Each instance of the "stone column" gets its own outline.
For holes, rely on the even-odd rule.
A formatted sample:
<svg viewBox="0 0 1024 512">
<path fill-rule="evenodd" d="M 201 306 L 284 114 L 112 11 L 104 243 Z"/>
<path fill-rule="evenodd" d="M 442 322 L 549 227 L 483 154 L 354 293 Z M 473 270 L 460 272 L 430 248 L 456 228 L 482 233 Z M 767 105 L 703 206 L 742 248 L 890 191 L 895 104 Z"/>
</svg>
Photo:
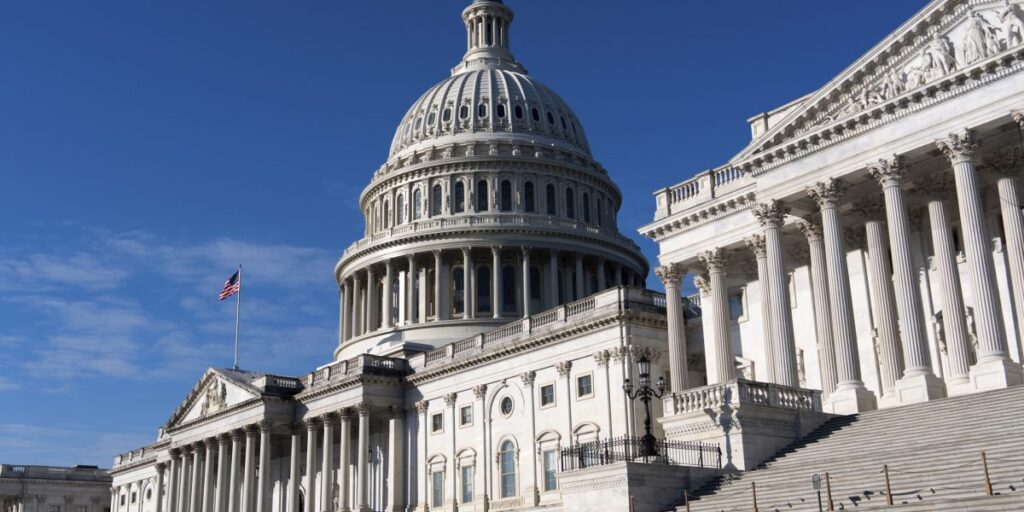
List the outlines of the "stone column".
<svg viewBox="0 0 1024 512">
<path fill-rule="evenodd" d="M 242 456 L 241 451 L 241 444 L 243 433 L 239 430 L 232 430 L 231 435 L 232 444 L 231 451 L 230 482 L 227 490 L 228 498 L 228 512 L 239 512 L 242 499 L 240 493 L 240 485 L 242 477 L 240 468 Z"/>
<path fill-rule="evenodd" d="M 346 512 L 350 510 L 351 497 L 350 496 L 350 461 L 351 417 L 351 413 L 350 409 L 346 408 L 339 411 L 340 427 L 339 489 L 339 506 L 341 511 Z"/>
<path fill-rule="evenodd" d="M 474 310 L 472 301 L 473 297 L 472 288 L 475 273 L 473 272 L 471 256 L 471 249 L 467 247 L 462 248 L 463 260 L 463 302 L 464 318 L 469 319 L 474 318 Z"/>
<path fill-rule="evenodd" d="M 666 300 L 667 332 L 670 370 L 670 392 L 679 393 L 688 388 L 687 353 L 687 344 L 685 332 L 685 326 L 680 288 L 685 272 L 678 263 L 672 263 L 655 268 L 655 272 L 664 285 Z"/>
<path fill-rule="evenodd" d="M 530 316 L 531 312 L 531 295 L 532 295 L 530 274 L 531 276 L 531 261 L 529 248 L 523 246 L 522 251 L 522 305 L 523 317 L 526 318 Z"/>
<path fill-rule="evenodd" d="M 260 434 L 259 447 L 259 463 L 257 483 L 254 487 L 256 508 L 256 512 L 270 512 L 272 507 L 269 502 L 269 491 L 272 487 L 270 480 L 270 472 L 272 423 L 268 420 L 262 420 L 258 425 Z"/>
<path fill-rule="evenodd" d="M 299 486 L 299 480 L 301 472 L 301 436 L 303 429 L 302 425 L 296 425 L 292 424 L 290 428 L 289 476 L 286 491 L 286 508 L 285 512 L 305 512 L 298 509 Z"/>
<path fill-rule="evenodd" d="M 155 512 L 163 512 L 164 508 L 163 504 L 164 500 L 164 476 L 166 467 L 166 463 L 160 462 L 155 465 L 157 473 L 155 484 L 156 489 L 155 498 Z"/>
<path fill-rule="evenodd" d="M 214 481 L 214 473 L 213 469 L 214 451 L 218 444 L 216 436 L 205 440 L 204 473 L 202 491 L 202 499 L 201 508 L 202 512 L 211 512 L 213 509 Z"/>
<path fill-rule="evenodd" d="M 404 479 L 406 466 L 405 433 L 404 418 L 405 410 L 397 407 L 388 407 L 389 421 L 389 433 L 387 502 L 389 506 L 388 511 L 393 512 L 405 512 L 406 499 Z"/>
<path fill-rule="evenodd" d="M 407 274 L 408 280 L 408 285 L 406 291 L 406 301 L 407 324 L 413 324 L 417 322 L 416 309 L 416 289 L 417 273 L 415 255 L 408 255 L 408 270 Z"/>
<path fill-rule="evenodd" d="M 752 252 L 756 262 L 757 274 L 760 291 L 760 299 L 759 304 L 762 323 L 763 350 L 765 355 L 765 368 L 760 372 L 762 376 L 760 380 L 767 382 L 776 383 L 775 369 L 774 344 L 772 340 L 771 315 L 768 309 L 771 302 L 769 293 L 767 255 L 765 243 L 763 235 L 753 234 L 745 240 L 748 249 Z"/>
<path fill-rule="evenodd" d="M 393 295 L 392 291 L 393 275 L 393 261 L 389 258 L 385 263 L 385 272 L 382 285 L 382 324 L 385 329 L 393 327 L 394 323 L 392 313 L 392 305 Z"/>
<path fill-rule="evenodd" d="M 357 467 L 358 478 L 357 497 L 357 511 L 362 512 L 369 510 L 368 501 L 368 483 L 369 419 L 370 412 L 368 406 L 364 401 L 356 405 L 356 410 L 358 413 L 359 421 Z"/>
<path fill-rule="evenodd" d="M 329 413 L 324 415 L 322 424 L 323 432 L 321 470 L 320 509 L 324 512 L 333 512 L 334 494 L 333 462 L 334 444 L 334 428 L 338 420 L 337 413 Z"/>
<path fill-rule="evenodd" d="M 241 510 L 245 511 L 256 510 L 256 495 L 255 491 L 256 475 L 256 443 L 257 445 L 256 435 L 259 429 L 256 424 L 251 424 L 244 427 L 245 441 L 245 453 L 243 473 L 242 494 L 242 505 Z"/>
<path fill-rule="evenodd" d="M 344 313 L 343 324 L 343 336 L 346 341 L 353 336 L 353 293 L 352 284 L 350 284 L 349 279 L 345 279 L 344 296 L 344 305 L 343 309 Z"/>
<path fill-rule="evenodd" d="M 881 160 L 870 166 L 869 171 L 883 189 L 892 252 L 896 301 L 905 360 L 904 374 L 897 385 L 898 400 L 902 404 L 916 403 L 946 396 L 945 385 L 934 375 L 930 362 L 928 343 L 923 324 L 923 308 L 911 253 L 909 221 L 902 187 L 905 171 L 901 158 L 894 155 L 891 159 Z"/>
<path fill-rule="evenodd" d="M 170 461 L 170 471 L 168 484 L 167 501 L 167 506 L 166 510 L 169 512 L 178 512 L 178 490 L 180 486 L 181 449 L 173 448 L 169 451 Z M 116 510 L 114 507 L 110 510 Z"/>
<path fill-rule="evenodd" d="M 501 246 L 491 246 L 492 256 L 492 270 L 491 274 L 492 282 L 491 290 L 492 294 L 492 314 L 493 318 L 498 318 L 502 317 L 503 311 L 503 300 L 501 270 Z"/>
<path fill-rule="evenodd" d="M 359 337 L 363 332 L 363 317 L 361 281 L 358 270 L 352 274 L 353 286 L 353 311 L 354 315 L 352 333 L 353 331 L 353 337 Z"/>
<path fill-rule="evenodd" d="M 953 196 L 955 186 L 949 174 L 932 175 L 915 183 L 915 187 L 928 196 L 928 210 L 934 256 L 939 279 L 941 309 L 941 337 L 945 340 L 948 363 L 947 381 L 950 386 L 950 394 L 958 393 L 956 387 L 962 387 L 969 383 L 969 370 L 971 354 L 960 278 L 951 231 L 945 211 L 945 202 Z"/>
<path fill-rule="evenodd" d="M 1001 215 L 1005 236 L 1005 248 L 1007 256 L 1013 300 L 1014 312 L 1016 318 L 1018 363 L 1024 362 L 1024 341 L 1022 337 L 1024 333 L 1024 220 L 1022 216 L 1018 188 L 1018 179 L 1024 167 L 1024 155 L 1019 148 L 1009 147 L 994 154 L 985 160 L 986 166 L 997 174 L 997 185 Z M 1019 120 L 1024 127 L 1024 117 L 1014 117 Z M 1017 112 L 1014 116 L 1023 116 Z"/>
<path fill-rule="evenodd" d="M 228 483 L 228 444 L 230 441 L 230 435 L 226 433 L 222 433 L 217 436 L 217 441 L 218 449 L 216 475 L 212 501 L 213 501 L 212 510 L 215 512 L 225 512 L 226 508 L 226 494 Z"/>
<path fill-rule="evenodd" d="M 900 334 L 893 285 L 893 273 L 889 261 L 890 251 L 886 234 L 884 201 L 879 196 L 871 196 L 857 203 L 855 207 L 865 219 L 865 236 L 868 253 L 868 263 L 867 270 L 877 346 L 880 361 L 881 385 L 881 395 L 885 398 L 891 398 L 898 403 L 896 395 L 896 384 L 903 375 L 903 352 L 900 346 Z"/>
<path fill-rule="evenodd" d="M 549 257 L 549 287 L 548 294 L 549 298 L 548 303 L 549 308 L 553 308 L 559 306 L 559 283 L 558 252 L 551 249 Z"/>
<path fill-rule="evenodd" d="M 772 345 L 774 350 L 773 358 L 775 363 L 774 376 L 778 384 L 795 387 L 799 387 L 799 381 L 789 293 L 789 287 L 782 245 L 782 227 L 789 210 L 781 201 L 771 200 L 758 206 L 752 211 L 764 230 L 769 298 L 769 309 Z"/>
<path fill-rule="evenodd" d="M 437 320 L 447 320 L 449 317 L 449 310 L 446 301 L 448 286 L 444 284 L 448 282 L 448 275 L 444 268 L 442 257 L 442 251 L 438 250 L 433 250 L 435 275 L 434 297 L 435 311 Z"/>
<path fill-rule="evenodd" d="M 716 384 L 730 381 L 735 378 L 736 371 L 729 326 L 730 321 L 728 295 L 725 283 L 725 266 L 728 255 L 724 249 L 716 248 L 698 255 L 701 263 L 708 272 L 710 291 L 710 304 L 715 313 L 712 320 L 713 343 L 715 352 L 713 361 L 706 362 L 715 368 L 714 380 L 709 380 L 709 384 Z"/>
<path fill-rule="evenodd" d="M 306 512 L 312 512 L 317 510 L 316 505 L 316 499 L 317 493 L 315 489 L 316 475 L 317 430 L 319 426 L 319 419 L 315 418 L 306 418 L 304 421 L 307 433 L 306 459 L 305 468 L 305 483 L 304 487 L 306 490 L 304 503 L 306 508 Z"/>
<path fill-rule="evenodd" d="M 798 224 L 798 227 L 807 239 L 809 246 L 810 267 L 813 299 L 813 308 L 815 319 L 815 329 L 817 341 L 820 373 L 823 394 L 826 399 L 836 388 L 837 380 L 833 336 L 830 315 L 829 298 L 827 278 L 825 246 L 820 224 L 806 221 Z"/>
<path fill-rule="evenodd" d="M 970 369 L 970 386 L 976 390 L 997 389 L 1024 383 L 1021 366 L 1014 363 L 1009 358 L 1001 311 L 997 294 L 994 267 L 991 251 L 991 241 L 986 222 L 973 158 L 977 145 L 972 131 L 966 130 L 959 133 L 950 134 L 948 138 L 936 142 L 937 146 L 945 153 L 953 166 L 965 249 L 973 293 L 975 322 L 979 348 L 977 364 Z"/>
<path fill-rule="evenodd" d="M 877 408 L 877 401 L 873 393 L 866 389 L 861 376 L 848 273 L 843 225 L 839 208 L 841 197 L 846 188 L 844 183 L 834 179 L 816 184 L 808 190 L 808 194 L 818 205 L 821 210 L 823 235 L 825 246 L 829 300 L 835 345 L 837 376 L 837 389 L 829 398 L 825 409 L 836 414 L 852 414 Z"/>
<path fill-rule="evenodd" d="M 346 285 L 344 281 L 339 284 L 339 322 L 338 341 L 340 346 L 346 339 L 345 331 L 347 322 L 346 317 L 347 308 L 346 297 Z"/>
<path fill-rule="evenodd" d="M 596 267 L 598 292 L 605 290 L 607 288 L 606 275 L 606 264 L 604 258 L 598 258 Z"/>
<path fill-rule="evenodd" d="M 586 296 L 582 255 L 578 252 L 574 254 L 575 258 L 575 278 L 576 292 L 574 296 L 574 300 L 578 300 Z"/>
<path fill-rule="evenodd" d="M 429 405 L 429 401 L 423 400 L 415 403 L 419 425 L 418 432 L 422 437 L 420 441 L 421 447 L 417 447 L 418 461 L 418 474 L 421 480 L 420 485 L 416 492 L 417 500 L 417 505 L 415 510 L 419 512 L 425 512 L 429 510 L 429 495 L 428 491 L 430 482 L 427 470 L 427 448 L 429 437 L 428 411 Z"/>
<path fill-rule="evenodd" d="M 366 304 L 366 331 L 371 332 L 376 331 L 380 325 L 378 316 L 379 308 L 379 299 L 377 292 L 376 275 L 372 266 L 367 266 L 367 282 L 366 293 L 367 297 Z"/>
<path fill-rule="evenodd" d="M 191 479 L 188 502 L 188 510 L 192 512 L 199 512 L 202 495 L 202 487 L 201 458 L 205 443 L 201 441 L 196 443 L 191 453 Z"/>
<path fill-rule="evenodd" d="M 178 497 L 178 512 L 189 512 L 190 497 L 189 492 L 191 478 L 192 456 L 193 446 L 187 445 L 182 448 L 183 452 L 182 457 L 182 470 L 179 478 Z"/>
</svg>

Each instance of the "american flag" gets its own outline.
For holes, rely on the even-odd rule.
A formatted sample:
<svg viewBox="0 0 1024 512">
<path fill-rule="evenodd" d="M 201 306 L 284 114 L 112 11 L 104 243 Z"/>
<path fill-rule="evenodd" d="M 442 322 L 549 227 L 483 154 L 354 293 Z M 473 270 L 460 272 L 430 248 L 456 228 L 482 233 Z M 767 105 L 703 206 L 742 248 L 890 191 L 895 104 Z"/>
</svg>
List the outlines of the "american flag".
<svg viewBox="0 0 1024 512">
<path fill-rule="evenodd" d="M 240 291 L 240 286 L 239 271 L 236 271 L 225 283 L 223 288 L 220 293 L 219 300 L 223 300 L 234 295 Z"/>
</svg>

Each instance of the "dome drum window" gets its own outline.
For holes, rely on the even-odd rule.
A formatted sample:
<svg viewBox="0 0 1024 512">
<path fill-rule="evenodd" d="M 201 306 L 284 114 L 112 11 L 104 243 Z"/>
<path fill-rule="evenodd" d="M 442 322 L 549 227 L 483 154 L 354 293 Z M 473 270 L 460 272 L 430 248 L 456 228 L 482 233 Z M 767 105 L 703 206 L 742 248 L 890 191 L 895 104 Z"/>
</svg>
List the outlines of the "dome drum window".
<svg viewBox="0 0 1024 512">
<path fill-rule="evenodd" d="M 442 118 L 443 122 L 449 122 L 451 119 L 451 108 L 445 108 L 442 114 Z"/>
<path fill-rule="evenodd" d="M 469 107 L 465 105 L 464 105 L 460 107 L 459 112 L 459 118 L 462 119 L 467 119 L 469 115 Z"/>
<path fill-rule="evenodd" d="M 436 119 L 436 113 L 431 111 L 428 115 L 427 120 L 427 125 L 432 127 L 435 123 Z"/>
<path fill-rule="evenodd" d="M 477 114 L 479 118 L 486 118 L 487 116 L 487 105 L 482 103 L 478 105 L 477 110 Z"/>
<path fill-rule="evenodd" d="M 514 114 L 517 119 L 522 119 L 523 117 L 523 110 L 521 106 L 519 105 L 515 105 L 514 110 Z"/>
<path fill-rule="evenodd" d="M 498 118 L 504 118 L 506 113 L 505 110 L 505 105 L 500 103 L 496 106 L 496 114 Z"/>
</svg>

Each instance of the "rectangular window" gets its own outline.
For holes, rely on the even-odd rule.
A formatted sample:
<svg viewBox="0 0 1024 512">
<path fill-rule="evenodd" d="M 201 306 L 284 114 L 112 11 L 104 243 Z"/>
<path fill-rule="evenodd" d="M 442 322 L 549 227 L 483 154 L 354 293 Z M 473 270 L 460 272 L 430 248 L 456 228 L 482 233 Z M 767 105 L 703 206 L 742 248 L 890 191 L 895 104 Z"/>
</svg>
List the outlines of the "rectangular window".
<svg viewBox="0 0 1024 512">
<path fill-rule="evenodd" d="M 462 503 L 470 503 L 473 501 L 474 489 L 474 466 L 463 466 L 461 469 L 461 484 Z"/>
<path fill-rule="evenodd" d="M 431 424 L 431 428 L 432 432 L 441 432 L 443 429 L 443 413 L 437 413 L 432 415 Z"/>
<path fill-rule="evenodd" d="M 557 450 L 547 450 L 542 453 L 543 455 L 544 491 L 553 491 L 557 489 L 557 480 L 555 476 L 557 465 Z"/>
<path fill-rule="evenodd" d="M 552 405 L 555 403 L 555 389 L 554 384 L 549 384 L 540 387 L 540 401 L 542 407 Z"/>
<path fill-rule="evenodd" d="M 577 397 L 579 398 L 588 397 L 593 395 L 593 388 L 592 375 L 588 374 L 577 377 Z"/>
<path fill-rule="evenodd" d="M 471 404 L 466 406 L 463 406 L 460 410 L 460 425 L 463 426 L 471 425 L 473 420 L 473 413 Z"/>
<path fill-rule="evenodd" d="M 444 503 L 444 473 L 440 471 L 434 471 L 431 475 L 432 480 L 431 505 L 434 507 L 442 507 Z"/>
</svg>

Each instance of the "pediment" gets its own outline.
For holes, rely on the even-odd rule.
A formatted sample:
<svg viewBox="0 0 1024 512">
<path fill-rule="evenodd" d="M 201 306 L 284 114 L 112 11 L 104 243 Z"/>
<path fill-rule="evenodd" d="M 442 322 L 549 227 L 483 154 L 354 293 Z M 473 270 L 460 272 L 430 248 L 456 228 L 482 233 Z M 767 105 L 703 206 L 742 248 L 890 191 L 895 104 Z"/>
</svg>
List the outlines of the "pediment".
<svg viewBox="0 0 1024 512">
<path fill-rule="evenodd" d="M 842 129 L 843 125 L 862 116 L 875 115 L 879 107 L 894 108 L 939 86 L 956 74 L 971 70 L 971 77 L 1006 55 L 1024 50 L 1024 0 L 935 0 L 928 5 L 822 88 L 812 94 L 796 108 L 781 113 L 782 118 L 754 139 L 733 161 L 776 151 L 788 142 L 831 129 Z"/>
<path fill-rule="evenodd" d="M 168 421 L 165 428 L 169 429 L 207 417 L 244 402 L 261 397 L 260 390 L 241 379 L 235 378 L 226 371 L 210 368 L 203 375 Z"/>
</svg>

